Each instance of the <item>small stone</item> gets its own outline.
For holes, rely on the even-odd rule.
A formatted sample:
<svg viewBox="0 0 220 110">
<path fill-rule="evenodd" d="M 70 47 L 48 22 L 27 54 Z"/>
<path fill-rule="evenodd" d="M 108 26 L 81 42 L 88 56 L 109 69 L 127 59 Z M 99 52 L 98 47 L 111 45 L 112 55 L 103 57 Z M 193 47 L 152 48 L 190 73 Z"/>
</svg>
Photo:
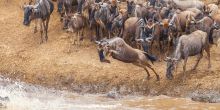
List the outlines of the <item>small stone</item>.
<svg viewBox="0 0 220 110">
<path fill-rule="evenodd" d="M 116 91 L 109 91 L 111 92 L 107 93 L 107 97 L 109 98 L 116 99 L 120 98 L 120 96 L 118 92 Z"/>
</svg>

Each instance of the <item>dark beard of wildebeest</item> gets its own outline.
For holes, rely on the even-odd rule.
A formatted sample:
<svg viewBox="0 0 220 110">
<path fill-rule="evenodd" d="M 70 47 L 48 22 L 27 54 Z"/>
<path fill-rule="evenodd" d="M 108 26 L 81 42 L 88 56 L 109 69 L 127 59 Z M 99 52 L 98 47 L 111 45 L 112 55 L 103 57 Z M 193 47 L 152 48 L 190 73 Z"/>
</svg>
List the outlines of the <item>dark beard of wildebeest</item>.
<svg viewBox="0 0 220 110">
<path fill-rule="evenodd" d="M 54 5 L 53 5 L 52 1 L 48 0 L 38 0 L 35 5 L 28 5 L 24 6 L 24 19 L 23 23 L 25 26 L 29 26 L 32 20 L 36 19 L 40 19 L 41 21 L 40 23 L 41 27 L 40 31 L 41 35 L 41 41 L 40 43 L 44 42 L 43 41 L 43 31 L 45 34 L 45 39 L 47 42 L 48 38 L 47 34 L 48 30 L 48 26 L 50 18 L 50 16 L 54 9 Z"/>
<path fill-rule="evenodd" d="M 113 37 L 115 38 L 108 39 L 104 39 L 100 41 L 96 41 L 97 45 L 103 49 L 100 50 L 104 50 L 105 56 L 107 56 L 111 55 L 113 58 L 126 63 L 131 63 L 137 66 L 142 68 L 146 71 L 148 76 L 147 75 L 148 80 L 150 78 L 150 74 L 148 70 L 149 69 L 151 69 L 154 73 L 158 81 L 160 80 L 160 78 L 158 74 L 156 72 L 152 66 L 149 62 L 149 61 L 151 62 L 156 61 L 156 58 L 145 52 L 138 49 L 135 49 L 130 46 L 127 44 L 125 42 L 122 38 L 118 37 Z"/>
<path fill-rule="evenodd" d="M 173 77 L 173 72 L 176 68 L 177 69 L 178 62 L 180 62 L 182 58 L 184 61 L 183 68 L 184 80 L 185 78 L 186 65 L 188 58 L 188 57 L 193 56 L 197 56 L 197 61 L 193 68 L 194 71 L 197 68 L 198 64 L 203 56 L 203 51 L 205 50 L 207 54 L 208 58 L 208 68 L 212 67 L 211 66 L 210 57 L 210 49 L 207 34 L 208 33 L 198 30 L 188 35 L 182 35 L 180 38 L 177 46 L 172 57 L 166 57 L 168 58 L 164 60 L 167 62 L 167 67 L 166 76 L 168 79 L 172 79 Z"/>
</svg>

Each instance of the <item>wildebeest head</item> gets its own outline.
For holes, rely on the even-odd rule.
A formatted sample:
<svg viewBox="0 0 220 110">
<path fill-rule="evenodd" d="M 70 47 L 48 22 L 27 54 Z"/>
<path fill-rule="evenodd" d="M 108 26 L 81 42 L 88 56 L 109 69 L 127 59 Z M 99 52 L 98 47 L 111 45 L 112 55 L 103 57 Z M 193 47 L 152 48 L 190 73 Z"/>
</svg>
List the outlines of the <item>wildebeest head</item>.
<svg viewBox="0 0 220 110">
<path fill-rule="evenodd" d="M 185 30 L 188 35 L 190 32 L 190 25 L 197 23 L 196 22 L 195 18 L 191 15 L 187 15 L 186 18 L 186 27 L 185 25 L 186 30 Z"/>
<path fill-rule="evenodd" d="M 104 40 L 96 41 L 96 43 L 101 50 L 103 50 L 104 57 L 105 56 L 109 56 L 111 47 L 109 43 L 106 39 L 102 39 Z"/>
<path fill-rule="evenodd" d="M 132 14 L 133 9 L 134 11 L 134 6 L 135 4 L 133 0 L 127 0 L 127 11 L 129 15 Z"/>
<path fill-rule="evenodd" d="M 63 18 L 63 29 L 67 29 L 68 27 L 68 25 L 71 19 L 71 15 L 67 14 L 65 14 Z"/>
<path fill-rule="evenodd" d="M 168 57 L 164 60 L 167 62 L 166 75 L 167 79 L 171 79 L 169 80 L 173 79 L 173 71 L 174 71 L 176 67 L 177 59 Z"/>
<path fill-rule="evenodd" d="M 30 24 L 32 17 L 34 13 L 34 7 L 31 5 L 26 5 L 28 6 L 24 6 L 24 19 L 23 24 L 27 26 Z"/>
</svg>

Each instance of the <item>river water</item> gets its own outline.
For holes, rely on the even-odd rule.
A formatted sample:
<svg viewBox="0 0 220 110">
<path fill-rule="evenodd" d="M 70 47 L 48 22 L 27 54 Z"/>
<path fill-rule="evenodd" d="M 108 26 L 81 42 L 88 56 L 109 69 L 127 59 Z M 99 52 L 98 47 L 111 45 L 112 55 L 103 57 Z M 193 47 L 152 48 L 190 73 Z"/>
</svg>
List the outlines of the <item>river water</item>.
<svg viewBox="0 0 220 110">
<path fill-rule="evenodd" d="M 1 105 L 0 106 L 0 110 L 147 110 L 203 110 L 220 110 L 220 104 L 216 103 L 206 103 L 194 102 L 187 98 L 174 98 L 166 96 L 161 95 L 161 96 L 148 97 L 144 96 L 124 96 L 120 98 L 115 99 L 109 98 L 104 94 L 80 94 L 71 92 L 54 90 L 55 89 L 50 89 L 39 86 L 27 84 L 22 82 L 16 82 L 6 78 L 0 77 L 0 97 L 9 97 L 9 100 L 0 100 Z"/>
</svg>

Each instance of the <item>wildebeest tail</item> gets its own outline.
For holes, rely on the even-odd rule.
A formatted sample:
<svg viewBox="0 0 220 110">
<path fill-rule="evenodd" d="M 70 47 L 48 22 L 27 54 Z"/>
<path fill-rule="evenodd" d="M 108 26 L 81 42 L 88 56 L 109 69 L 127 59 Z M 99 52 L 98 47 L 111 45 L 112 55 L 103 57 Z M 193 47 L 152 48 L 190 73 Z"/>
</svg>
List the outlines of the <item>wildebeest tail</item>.
<svg viewBox="0 0 220 110">
<path fill-rule="evenodd" d="M 151 55 L 148 53 L 144 53 L 145 55 L 152 63 L 157 60 L 157 57 L 155 55 Z"/>
</svg>

